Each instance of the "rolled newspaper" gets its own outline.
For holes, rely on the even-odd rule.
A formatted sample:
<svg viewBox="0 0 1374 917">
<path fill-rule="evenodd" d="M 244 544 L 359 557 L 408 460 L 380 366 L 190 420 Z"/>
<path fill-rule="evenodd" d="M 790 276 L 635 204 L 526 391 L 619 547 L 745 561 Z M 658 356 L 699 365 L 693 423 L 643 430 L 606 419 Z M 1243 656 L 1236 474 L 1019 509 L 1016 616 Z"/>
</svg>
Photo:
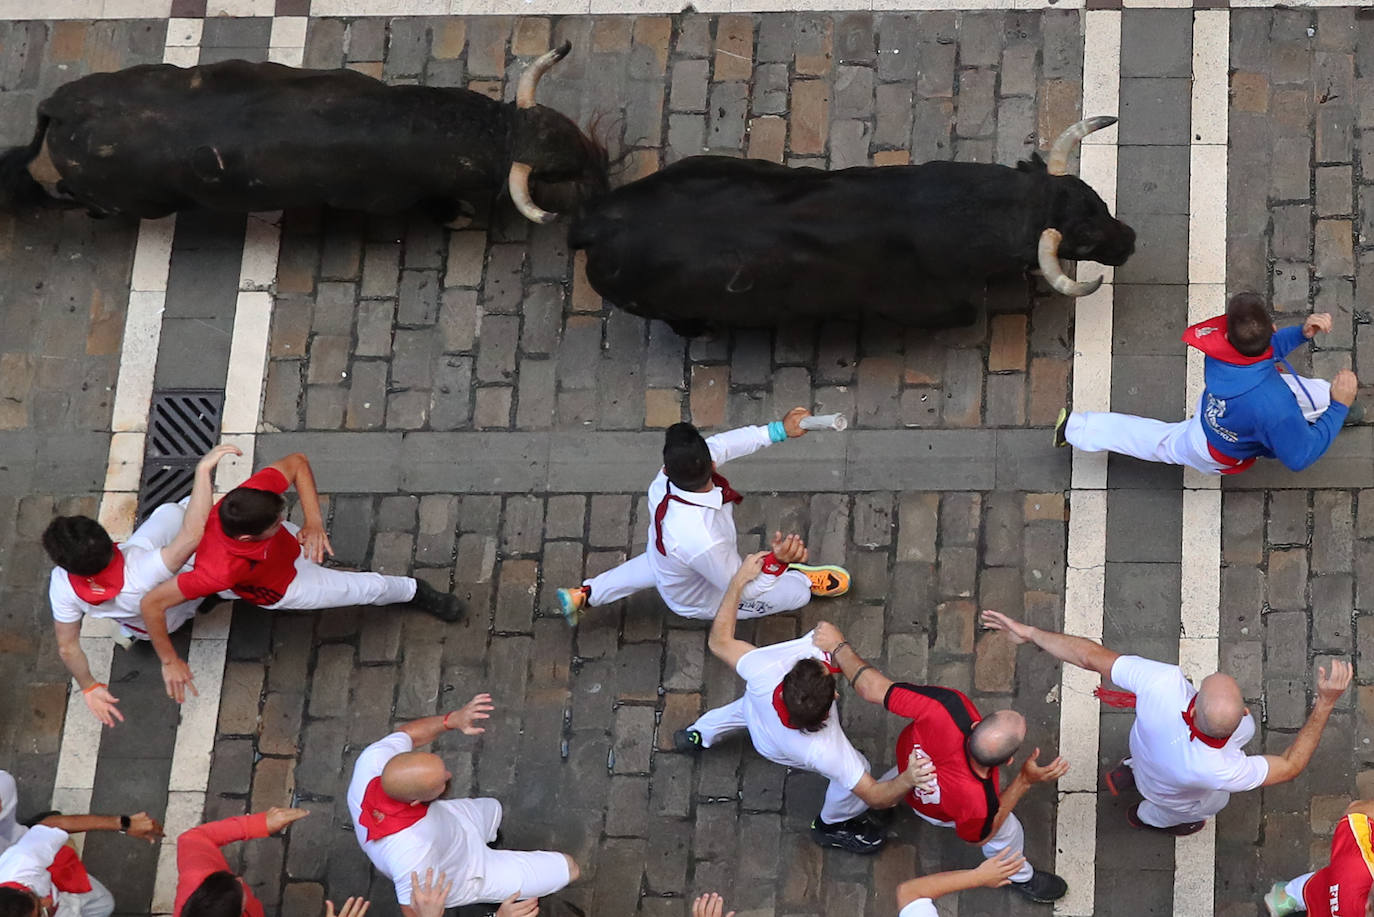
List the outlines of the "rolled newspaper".
<svg viewBox="0 0 1374 917">
<path fill-rule="evenodd" d="M 813 415 L 802 418 L 799 423 L 800 427 L 804 430 L 825 430 L 842 431 L 846 430 L 848 425 L 847 418 L 841 412 L 822 415 Z"/>
</svg>

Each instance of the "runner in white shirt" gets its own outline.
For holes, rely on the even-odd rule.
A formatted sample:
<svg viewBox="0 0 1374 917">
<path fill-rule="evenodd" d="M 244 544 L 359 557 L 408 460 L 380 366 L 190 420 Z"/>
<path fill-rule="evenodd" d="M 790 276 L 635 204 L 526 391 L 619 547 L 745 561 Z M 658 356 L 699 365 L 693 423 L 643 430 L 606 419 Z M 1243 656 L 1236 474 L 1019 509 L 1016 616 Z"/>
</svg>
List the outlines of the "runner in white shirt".
<svg viewBox="0 0 1374 917">
<path fill-rule="evenodd" d="M 485 732 L 476 723 L 489 717 L 490 695 L 480 694 L 459 710 L 406 723 L 400 729 L 367 747 L 357 760 L 346 798 L 359 844 L 377 870 L 392 879 L 404 917 L 417 917 L 412 905 L 412 876 L 430 868 L 444 872 L 453 884 L 446 899 L 447 907 L 539 898 L 559 890 L 580 876 L 578 868 L 569 855 L 553 852 L 529 852 L 492 849 L 502 817 L 502 806 L 495 798 L 441 799 L 452 777 L 439 756 L 412 750 L 428 744 L 444 732 L 455 728 L 470 736 Z M 503 914 L 524 912 L 528 909 L 507 910 Z"/>
<path fill-rule="evenodd" d="M 226 454 L 242 455 L 236 446 L 222 445 L 210 451 L 197 465 L 191 495 L 181 503 L 160 505 L 126 542 L 116 545 L 98 522 L 85 516 L 55 517 L 43 534 L 44 547 L 55 566 L 50 577 L 49 596 L 60 654 L 92 713 L 108 727 L 124 719 L 108 686 L 94 679 L 80 641 L 82 617 L 88 615 L 116 620 L 126 638 L 149 640 L 140 611 L 140 602 L 149 591 L 184 568 L 200 540 L 211 507 L 213 470 Z M 175 630 L 193 617 L 200 602 L 190 600 L 168 611 L 168 630 Z"/>
<path fill-rule="evenodd" d="M 1136 716 L 1129 738 L 1130 756 L 1106 778 L 1113 795 L 1134 786 L 1145 799 L 1127 813 L 1133 827 L 1159 830 L 1178 837 L 1200 832 L 1206 820 L 1226 806 L 1230 794 L 1293 780 L 1308 765 L 1336 702 L 1351 681 L 1351 664 L 1333 659 L 1329 676 L 1325 668 L 1319 670 L 1316 702 L 1304 726 L 1282 755 L 1246 755 L 1241 749 L 1255 734 L 1255 725 L 1235 680 L 1219 672 L 1203 678 L 1200 689 L 1194 688 L 1178 666 L 1121 654 L 1085 638 L 1050 632 L 1015 621 L 995 611 L 983 611 L 983 626 L 1005 631 L 1014 643 L 1032 643 L 1060 660 L 1097 673 L 1132 693 L 1119 699 L 1119 705 L 1135 706 Z M 1108 703 L 1117 702 L 1110 691 L 1102 695 Z"/>
<path fill-rule="evenodd" d="M 718 466 L 785 439 L 805 435 L 799 422 L 811 412 L 798 406 L 780 421 L 723 432 L 705 440 L 692 424 L 676 423 L 665 432 L 664 465 L 649 487 L 648 499 L 655 512 L 648 526 L 648 548 L 646 552 L 575 587 L 558 589 L 559 607 L 569 623 L 576 624 L 586 608 L 607 605 L 645 589 L 656 588 L 668 607 L 683 617 L 710 619 L 741 562 L 733 513 L 734 505 L 743 499 L 717 470 Z M 784 541 L 780 532 L 773 537 L 774 554 L 761 576 L 746 588 L 740 600 L 739 618 L 753 618 L 803 607 L 813 595 L 830 597 L 845 594 L 851 581 L 848 572 L 835 565 L 808 566 L 804 544 L 796 557 L 777 553 Z"/>
<path fill-rule="evenodd" d="M 736 731 L 747 730 L 758 753 L 776 763 L 817 773 L 829 779 L 824 805 L 811 827 L 816 843 L 858 853 L 875 853 L 885 844 L 884 825 L 866 815 L 869 809 L 889 809 L 910 791 L 934 780 L 934 769 L 929 759 L 913 753 L 904 770 L 881 782 L 872 778 L 868 760 L 855 749 L 844 734 L 835 705 L 835 679 L 825 654 L 813 645 L 810 633 L 797 639 L 760 648 L 735 637 L 740 594 L 761 571 L 766 554 L 762 552 L 748 556 L 730 582 L 711 626 L 709 645 L 712 653 L 735 670 L 746 683 L 744 696 L 730 704 L 707 712 L 690 726 L 674 734 L 675 747 L 681 751 L 697 751 Z"/>
</svg>

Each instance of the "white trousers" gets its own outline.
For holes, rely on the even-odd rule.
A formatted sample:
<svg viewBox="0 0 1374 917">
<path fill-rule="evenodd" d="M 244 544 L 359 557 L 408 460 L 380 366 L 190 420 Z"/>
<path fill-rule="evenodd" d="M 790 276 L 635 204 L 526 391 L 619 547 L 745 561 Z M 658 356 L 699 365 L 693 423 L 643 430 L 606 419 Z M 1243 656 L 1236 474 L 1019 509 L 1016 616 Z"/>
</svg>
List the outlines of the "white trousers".
<svg viewBox="0 0 1374 917">
<path fill-rule="evenodd" d="M 1012 850 L 1018 853 L 1024 853 L 1024 830 L 1014 813 L 1009 813 L 1001 826 L 981 847 L 985 858 L 994 857 L 1004 850 Z M 1028 860 L 1011 878 L 1013 882 L 1025 882 L 1031 878 L 1034 871 Z M 930 824 L 942 827 L 954 827 L 954 822 L 936 820 L 913 809 L 912 811 Z M 883 776 L 882 780 L 890 780 L 899 772 L 895 766 Z"/>
<path fill-rule="evenodd" d="M 759 596 L 742 600 L 739 606 L 738 617 L 742 619 L 761 617 L 797 609 L 807 605 L 811 598 L 811 582 L 805 575 L 797 571 L 788 570 L 777 576 L 762 573 L 758 579 L 767 587 Z M 658 587 L 647 554 L 641 554 L 583 583 L 591 588 L 589 604 L 594 607 L 609 604 L 646 589 Z M 724 594 L 722 590 L 708 605 L 696 608 L 689 612 L 676 612 L 682 617 L 713 620 Z"/>
<path fill-rule="evenodd" d="M 1065 438 L 1074 448 L 1087 452 L 1112 451 L 1148 461 L 1188 466 L 1206 474 L 1220 474 L 1225 467 L 1211 456 L 1203 427 L 1201 403 L 1197 412 L 1187 420 L 1171 423 L 1129 414 L 1110 412 L 1073 412 L 1065 426 Z M 1330 403 L 1330 382 L 1302 377 L 1299 389 L 1299 379 L 1289 374 L 1281 374 L 1310 423 L 1322 415 Z"/>
<path fill-rule="evenodd" d="M 718 739 L 748 728 L 744 713 L 743 698 L 732 703 L 708 711 L 688 728 L 700 732 L 703 747 L 709 748 Z M 868 810 L 868 805 L 850 790 L 832 780 L 828 785 L 823 806 L 820 812 L 820 819 L 827 824 L 834 824 L 859 816 Z M 869 769 L 866 757 L 864 766 Z M 774 762 L 789 766 L 784 762 Z"/>
<path fill-rule="evenodd" d="M 93 876 L 88 876 L 92 890 L 86 893 L 56 892 L 57 906 L 53 917 L 110 917 L 114 910 L 115 902 L 111 893 Z"/>
<path fill-rule="evenodd" d="M 1291 880 L 1286 884 L 1285 889 L 1286 893 L 1298 901 L 1300 911 L 1306 911 L 1305 901 L 1303 895 L 1306 883 L 1313 877 L 1314 872 L 1310 872 L 1299 876 Z"/>
<path fill-rule="evenodd" d="M 480 902 L 498 903 L 518 892 L 521 900 L 546 896 L 560 890 L 569 883 L 571 876 L 568 859 L 563 853 L 542 851 L 514 851 L 490 848 L 502 820 L 503 812 L 500 802 L 492 798 L 472 798 L 455 801 L 454 809 L 462 817 L 471 848 L 479 859 L 474 865 L 475 875 L 455 889 L 462 899 L 454 907 Z"/>
<path fill-rule="evenodd" d="M 413 578 L 392 576 L 371 572 L 346 571 L 324 567 L 309 560 L 303 552 L 295 560 L 296 575 L 279 601 L 265 607 L 270 610 L 314 610 L 366 605 L 387 605 L 408 602 L 416 595 L 416 582 Z"/>
<path fill-rule="evenodd" d="M 180 530 L 189 496 L 178 503 L 169 503 L 158 506 L 132 534 L 127 542 L 151 551 L 160 551 L 172 542 Z M 195 616 L 200 600 L 194 600 L 174 605 L 166 611 L 166 626 L 169 634 L 176 631 Z M 150 640 L 140 621 L 130 626 L 120 623 L 123 634 L 133 639 Z M 188 563 L 182 567 L 183 571 L 191 569 Z"/>
</svg>

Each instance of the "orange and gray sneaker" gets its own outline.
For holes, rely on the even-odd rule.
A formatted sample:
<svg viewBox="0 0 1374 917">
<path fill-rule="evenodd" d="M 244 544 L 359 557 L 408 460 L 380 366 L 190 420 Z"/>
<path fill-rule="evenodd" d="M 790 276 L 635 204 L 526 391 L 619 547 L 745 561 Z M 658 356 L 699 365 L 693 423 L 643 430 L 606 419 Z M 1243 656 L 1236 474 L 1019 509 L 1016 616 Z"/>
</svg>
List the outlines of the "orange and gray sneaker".
<svg viewBox="0 0 1374 917">
<path fill-rule="evenodd" d="M 558 588 L 557 593 L 558 604 L 562 615 L 570 626 L 576 626 L 579 621 L 588 602 L 591 591 L 587 585 L 577 587 L 571 588 Z"/>
<path fill-rule="evenodd" d="M 811 565 L 794 563 L 789 565 L 789 569 L 801 572 L 810 580 L 812 595 L 820 597 L 836 597 L 847 593 L 850 587 L 851 579 L 849 572 L 839 565 Z"/>
</svg>

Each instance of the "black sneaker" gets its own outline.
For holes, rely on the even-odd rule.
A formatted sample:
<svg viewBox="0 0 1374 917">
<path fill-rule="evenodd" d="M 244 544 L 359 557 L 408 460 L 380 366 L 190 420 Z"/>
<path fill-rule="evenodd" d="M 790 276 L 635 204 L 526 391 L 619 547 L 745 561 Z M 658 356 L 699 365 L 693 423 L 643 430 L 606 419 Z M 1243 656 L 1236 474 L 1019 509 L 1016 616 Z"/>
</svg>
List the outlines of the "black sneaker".
<svg viewBox="0 0 1374 917">
<path fill-rule="evenodd" d="M 877 830 L 881 831 L 889 827 L 893 820 L 896 811 L 895 807 L 884 809 L 870 809 L 860 817 Z"/>
<path fill-rule="evenodd" d="M 440 592 L 423 580 L 417 579 L 415 596 L 407 603 L 408 607 L 426 612 L 445 622 L 454 623 L 461 621 L 464 616 L 464 609 L 461 602 L 455 595 Z"/>
<path fill-rule="evenodd" d="M 1185 837 L 1196 833 L 1202 830 L 1206 823 L 1206 819 L 1178 824 L 1165 827 L 1154 826 L 1144 822 L 1139 818 L 1138 811 L 1140 803 L 1138 803 L 1126 812 L 1127 822 L 1134 828 L 1162 833 L 1177 837 Z"/>
<path fill-rule="evenodd" d="M 701 734 L 697 730 L 689 729 L 680 729 L 674 733 L 673 739 L 675 750 L 681 752 L 697 752 L 703 749 Z"/>
<path fill-rule="evenodd" d="M 1132 766 L 1123 761 L 1120 765 L 1106 774 L 1104 779 L 1109 790 L 1113 796 L 1118 796 L 1127 791 L 1134 789 L 1135 783 Z"/>
<path fill-rule="evenodd" d="M 861 855 L 869 855 L 877 853 L 885 845 L 886 839 L 882 831 L 869 824 L 864 815 L 832 825 L 824 822 L 817 816 L 811 824 L 811 833 L 814 841 L 820 846 L 834 848 Z"/>
<path fill-rule="evenodd" d="M 1053 446 L 1059 448 L 1066 447 L 1068 444 L 1065 434 L 1066 427 L 1070 412 L 1067 407 L 1061 410 L 1057 418 L 1053 433 Z"/>
<path fill-rule="evenodd" d="M 1067 884 L 1064 879 L 1055 874 L 1034 869 L 1032 877 L 1024 882 L 1011 882 L 1010 886 L 1033 902 L 1040 903 L 1051 903 L 1065 896 L 1067 892 Z"/>
<path fill-rule="evenodd" d="M 202 599 L 198 605 L 196 611 L 196 615 L 204 615 L 214 610 L 224 600 L 216 593 Z"/>
</svg>

